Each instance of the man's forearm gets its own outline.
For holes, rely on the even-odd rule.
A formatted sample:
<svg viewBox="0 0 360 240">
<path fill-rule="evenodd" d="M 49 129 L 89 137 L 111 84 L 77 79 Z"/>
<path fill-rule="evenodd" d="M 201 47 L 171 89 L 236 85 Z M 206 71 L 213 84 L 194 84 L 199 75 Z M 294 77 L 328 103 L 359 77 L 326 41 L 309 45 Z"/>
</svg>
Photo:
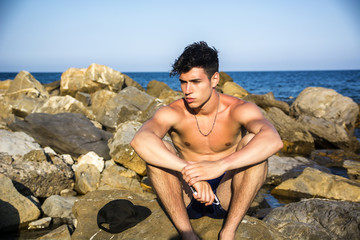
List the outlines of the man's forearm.
<svg viewBox="0 0 360 240">
<path fill-rule="evenodd" d="M 263 131 L 265 132 L 260 132 L 253 137 L 246 146 L 242 148 L 230 155 L 221 160 L 223 165 L 224 163 L 227 170 L 231 170 L 253 165 L 261 162 L 265 160 L 269 157 L 277 152 L 282 148 L 283 144 L 278 134 L 271 131 Z"/>
<path fill-rule="evenodd" d="M 177 156 L 175 153 L 171 152 L 160 138 L 154 134 L 150 132 L 138 132 L 135 136 L 131 143 L 131 145 L 139 156 L 145 161 L 149 164 L 159 167 L 161 167 L 177 171 L 181 171 L 187 164 L 187 162 Z"/>
</svg>

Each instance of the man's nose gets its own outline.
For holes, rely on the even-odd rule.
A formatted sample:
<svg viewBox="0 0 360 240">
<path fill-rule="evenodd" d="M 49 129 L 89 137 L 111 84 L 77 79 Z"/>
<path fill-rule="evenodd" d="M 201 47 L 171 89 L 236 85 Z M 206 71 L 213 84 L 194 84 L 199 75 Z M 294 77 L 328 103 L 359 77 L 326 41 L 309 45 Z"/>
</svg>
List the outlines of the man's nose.
<svg viewBox="0 0 360 240">
<path fill-rule="evenodd" d="M 192 88 L 191 83 L 187 83 L 186 86 L 185 90 L 185 94 L 190 94 L 192 92 Z"/>
</svg>

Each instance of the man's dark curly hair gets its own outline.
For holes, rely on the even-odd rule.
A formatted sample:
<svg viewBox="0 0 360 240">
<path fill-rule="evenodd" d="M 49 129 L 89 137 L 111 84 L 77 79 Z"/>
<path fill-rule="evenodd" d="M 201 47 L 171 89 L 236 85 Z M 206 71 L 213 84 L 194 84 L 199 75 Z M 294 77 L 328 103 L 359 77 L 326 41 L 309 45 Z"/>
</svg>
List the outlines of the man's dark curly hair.
<svg viewBox="0 0 360 240">
<path fill-rule="evenodd" d="M 181 54 L 179 58 L 175 60 L 174 64 L 172 65 L 173 69 L 170 73 L 170 76 L 180 75 L 180 74 L 189 72 L 193 67 L 199 67 L 204 69 L 209 79 L 210 79 L 216 71 L 217 73 L 219 68 L 218 51 L 213 47 L 209 47 L 207 43 L 203 41 L 199 41 L 189 45 L 185 48 L 183 53 Z"/>
</svg>

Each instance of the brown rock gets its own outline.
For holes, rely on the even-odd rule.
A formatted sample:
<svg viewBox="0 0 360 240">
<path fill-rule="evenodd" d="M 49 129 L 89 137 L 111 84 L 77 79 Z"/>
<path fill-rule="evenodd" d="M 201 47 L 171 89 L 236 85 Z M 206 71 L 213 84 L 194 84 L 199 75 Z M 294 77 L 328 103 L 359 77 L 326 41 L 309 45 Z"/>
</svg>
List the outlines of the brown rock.
<svg viewBox="0 0 360 240">
<path fill-rule="evenodd" d="M 250 93 L 243 88 L 234 82 L 226 82 L 223 87 L 222 89 L 223 93 L 229 95 L 234 96 L 240 98 L 242 98 L 248 95 Z"/>
<path fill-rule="evenodd" d="M 306 168 L 301 175 L 294 179 L 290 179 L 283 182 L 272 190 L 272 194 L 277 195 L 294 198 L 308 198 L 317 197 L 329 199 L 343 200 L 347 201 L 356 202 L 360 202 L 360 183 L 339 176 L 326 173 L 320 171 L 316 169 L 310 168 Z"/>
</svg>

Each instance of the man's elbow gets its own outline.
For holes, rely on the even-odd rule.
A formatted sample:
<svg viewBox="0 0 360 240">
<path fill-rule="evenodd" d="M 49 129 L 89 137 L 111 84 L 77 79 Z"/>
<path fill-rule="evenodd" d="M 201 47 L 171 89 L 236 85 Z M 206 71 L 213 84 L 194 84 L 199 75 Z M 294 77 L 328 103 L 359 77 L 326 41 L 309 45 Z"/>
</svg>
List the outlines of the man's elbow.
<svg viewBox="0 0 360 240">
<path fill-rule="evenodd" d="M 133 149 L 135 149 L 136 152 L 137 146 L 139 145 L 138 141 L 139 143 L 139 139 L 137 135 L 135 135 L 131 141 L 130 144 Z"/>
<path fill-rule="evenodd" d="M 280 151 L 283 147 L 283 142 L 280 137 L 279 135 L 277 139 L 276 140 L 275 142 L 274 140 L 274 148 L 275 152 L 276 152 Z"/>
</svg>

